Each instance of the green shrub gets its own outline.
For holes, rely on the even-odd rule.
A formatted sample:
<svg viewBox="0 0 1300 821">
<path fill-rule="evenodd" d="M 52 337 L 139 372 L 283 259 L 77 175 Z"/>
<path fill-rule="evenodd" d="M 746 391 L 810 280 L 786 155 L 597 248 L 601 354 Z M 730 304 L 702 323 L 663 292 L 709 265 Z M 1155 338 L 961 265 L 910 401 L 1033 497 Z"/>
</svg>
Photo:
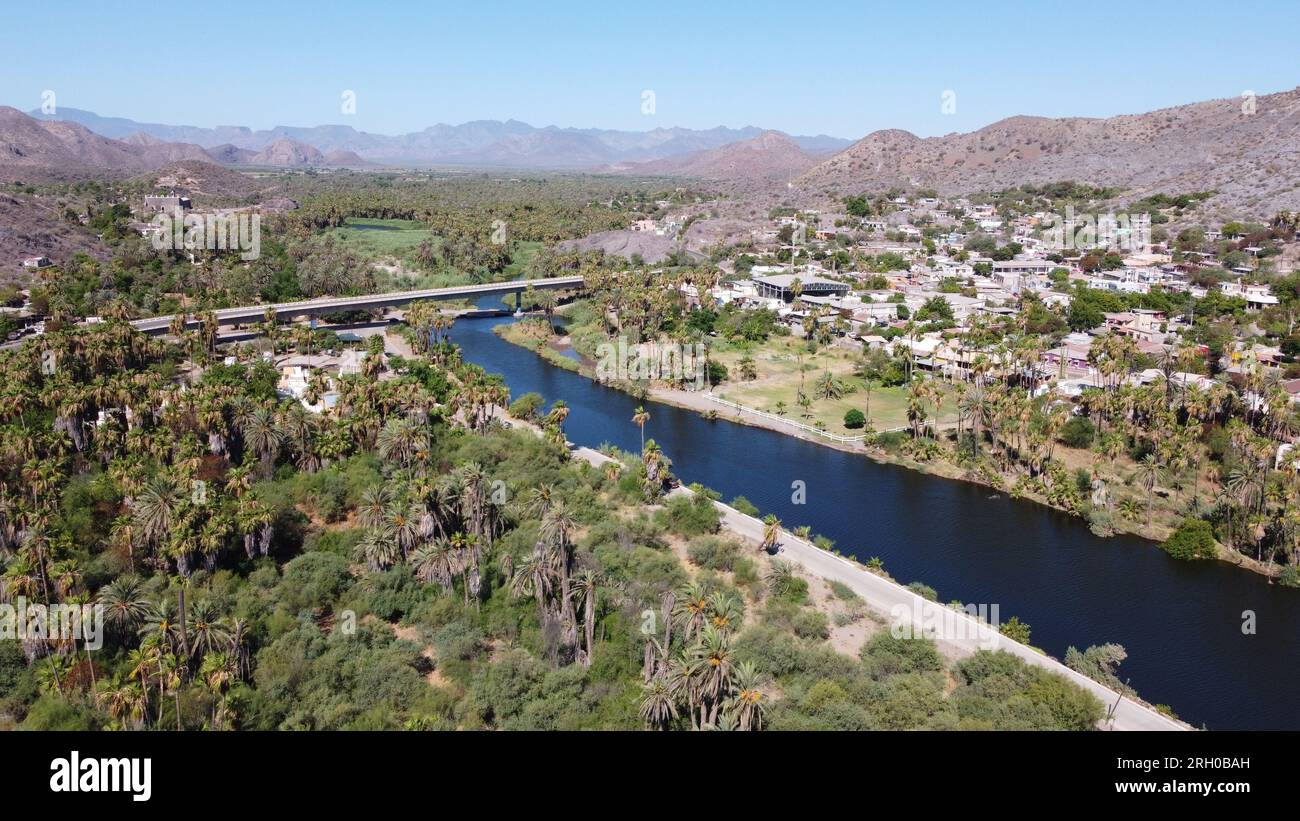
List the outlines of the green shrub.
<svg viewBox="0 0 1300 821">
<path fill-rule="evenodd" d="M 1031 633 L 1031 629 L 1029 625 L 1020 621 L 1018 617 L 1014 616 L 999 627 L 999 632 L 1012 640 L 1029 646 Z"/>
<path fill-rule="evenodd" d="M 537 392 L 529 392 L 522 395 L 510 404 L 509 409 L 510 415 L 515 418 L 525 420 L 532 420 L 537 412 L 545 403 L 544 397 Z"/>
<path fill-rule="evenodd" d="M 754 505 L 745 497 L 743 495 L 735 497 L 731 502 L 729 506 L 740 512 L 753 517 L 758 517 L 760 513 L 759 509 Z"/>
<path fill-rule="evenodd" d="M 1294 565 L 1288 565 L 1282 569 L 1278 580 L 1281 585 L 1294 588 L 1300 588 L 1300 566 Z"/>
<path fill-rule="evenodd" d="M 717 532 L 720 526 L 721 514 L 708 497 L 701 495 L 688 496 L 680 495 L 671 497 L 657 517 L 660 523 L 672 532 L 687 537 Z"/>
<path fill-rule="evenodd" d="M 1186 518 L 1178 528 L 1162 545 L 1165 552 L 1176 559 L 1185 560 L 1212 559 L 1217 556 L 1217 548 L 1211 524 L 1203 519 Z"/>
<path fill-rule="evenodd" d="M 829 586 L 833 594 L 838 598 L 847 602 L 857 602 L 861 601 L 861 597 L 847 585 L 838 581 L 830 581 Z"/>
<path fill-rule="evenodd" d="M 862 429 L 865 425 L 866 419 L 862 411 L 855 408 L 846 412 L 843 419 L 844 426 L 849 429 Z"/>
<path fill-rule="evenodd" d="M 797 636 L 808 639 L 825 640 L 829 635 L 828 616 L 820 611 L 806 608 L 798 611 L 790 620 L 791 626 Z"/>
<path fill-rule="evenodd" d="M 897 453 L 909 438 L 904 431 L 888 431 L 878 435 L 876 442 L 878 446 L 891 453 Z"/>
<path fill-rule="evenodd" d="M 913 592 L 930 601 L 934 602 L 938 601 L 937 591 L 933 588 L 921 582 L 917 581 L 909 584 L 907 588 Z"/>
<path fill-rule="evenodd" d="M 705 536 L 691 541 L 687 547 L 688 558 L 696 565 L 710 570 L 726 572 L 733 570 L 740 555 L 741 546 L 734 541 L 713 536 Z"/>
<path fill-rule="evenodd" d="M 1087 448 L 1091 446 L 1095 436 L 1095 427 L 1090 419 L 1080 416 L 1073 416 L 1061 429 L 1057 439 L 1062 443 L 1073 448 Z"/>
<path fill-rule="evenodd" d="M 920 672 L 936 672 L 943 670 L 943 662 L 934 642 L 927 638 L 917 636 L 909 638 L 894 635 L 888 630 L 882 630 L 874 635 L 860 651 L 860 657 L 868 673 L 876 679 L 898 674 Z"/>
</svg>

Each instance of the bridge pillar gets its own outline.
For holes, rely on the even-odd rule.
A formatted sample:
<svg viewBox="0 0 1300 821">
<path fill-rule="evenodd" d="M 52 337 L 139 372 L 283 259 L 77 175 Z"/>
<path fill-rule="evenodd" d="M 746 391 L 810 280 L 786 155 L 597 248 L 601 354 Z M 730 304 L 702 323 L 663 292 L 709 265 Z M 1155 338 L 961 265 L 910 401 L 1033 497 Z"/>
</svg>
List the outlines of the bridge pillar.
<svg viewBox="0 0 1300 821">
<path fill-rule="evenodd" d="M 515 297 L 515 313 L 518 314 L 522 312 L 522 291 L 516 291 L 514 295 Z"/>
</svg>

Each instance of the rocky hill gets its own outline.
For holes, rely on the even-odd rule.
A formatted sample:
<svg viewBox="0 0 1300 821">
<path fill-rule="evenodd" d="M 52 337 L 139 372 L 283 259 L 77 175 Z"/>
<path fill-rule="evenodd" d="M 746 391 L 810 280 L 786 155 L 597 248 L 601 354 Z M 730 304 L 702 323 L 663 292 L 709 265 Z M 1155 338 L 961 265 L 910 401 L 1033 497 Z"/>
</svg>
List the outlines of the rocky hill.
<svg viewBox="0 0 1300 821">
<path fill-rule="evenodd" d="M 609 168 L 612 172 L 652 176 L 671 176 L 718 180 L 788 180 L 809 170 L 817 164 L 817 159 L 803 149 L 788 136 L 778 131 L 766 131 L 754 138 L 680 157 L 641 163 L 622 164 Z"/>
<path fill-rule="evenodd" d="M 326 165 L 325 155 L 314 147 L 289 138 L 281 138 L 247 159 L 249 165 L 282 167 L 321 166 Z"/>
<path fill-rule="evenodd" d="M 0 107 L 0 176 L 6 179 L 39 178 L 48 170 L 65 176 L 103 171 L 138 172 L 157 168 L 169 163 L 184 160 L 211 161 L 205 150 L 195 144 L 166 142 L 142 133 L 121 140 L 111 139 L 94 133 L 76 123 L 50 120 L 39 121 L 11 107 Z"/>
<path fill-rule="evenodd" d="M 1157 192 L 1217 191 L 1216 205 L 1263 215 L 1281 208 L 1300 208 L 1300 93 L 1299 89 L 1255 98 L 1253 108 L 1238 98 L 1208 101 L 1145 113 L 1101 119 L 1017 117 L 1002 120 L 974 132 L 922 139 L 901 130 L 876 131 L 795 179 L 795 188 L 803 193 L 837 196 L 892 187 L 933 188 L 947 195 L 1066 180 L 1124 188 L 1131 198 Z"/>
</svg>

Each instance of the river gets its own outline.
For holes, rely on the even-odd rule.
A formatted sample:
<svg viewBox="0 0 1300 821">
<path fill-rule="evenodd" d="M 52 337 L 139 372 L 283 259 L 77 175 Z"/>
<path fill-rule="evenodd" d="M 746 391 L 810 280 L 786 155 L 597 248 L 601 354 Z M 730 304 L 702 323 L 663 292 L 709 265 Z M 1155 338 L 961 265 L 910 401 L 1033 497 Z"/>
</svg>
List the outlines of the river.
<svg viewBox="0 0 1300 821">
<path fill-rule="evenodd" d="M 876 555 L 899 582 L 921 581 L 937 590 L 941 601 L 997 605 L 1003 622 L 1014 615 L 1032 627 L 1031 643 L 1062 659 L 1068 647 L 1117 642 L 1129 651 L 1119 673 L 1146 701 L 1170 705 L 1184 721 L 1211 729 L 1297 729 L 1300 723 L 1291 711 L 1300 694 L 1300 591 L 1272 585 L 1256 574 L 1215 562 L 1188 563 L 1171 560 L 1151 542 L 1133 536 L 1095 537 L 1082 520 L 1030 502 L 1012 499 L 981 486 L 930 476 L 777 433 L 721 420 L 711 422 L 692 412 L 650 402 L 646 436 L 659 442 L 679 478 L 715 489 L 728 501 L 742 494 L 765 513 L 775 513 L 788 528 L 803 525 L 834 540 L 840 552 L 865 560 Z M 460 319 L 450 334 L 467 360 L 504 376 L 514 398 L 530 390 L 570 406 L 565 432 L 574 443 L 595 447 L 607 443 L 638 452 L 641 434 L 631 420 L 637 399 L 546 363 L 533 352 L 502 341 L 491 329 L 511 318 Z M 805 482 L 806 503 L 792 504 L 792 483 Z M 1254 634 L 1242 632 L 1246 610 L 1254 613 Z M 495 297 L 482 306 L 500 307 Z"/>
</svg>

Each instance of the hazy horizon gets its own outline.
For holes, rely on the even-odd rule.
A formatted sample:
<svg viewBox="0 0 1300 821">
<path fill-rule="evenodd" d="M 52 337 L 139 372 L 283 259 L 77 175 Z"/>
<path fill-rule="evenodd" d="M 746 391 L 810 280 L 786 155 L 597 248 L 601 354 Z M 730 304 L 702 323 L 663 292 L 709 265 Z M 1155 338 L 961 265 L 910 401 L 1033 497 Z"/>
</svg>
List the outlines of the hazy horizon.
<svg viewBox="0 0 1300 821">
<path fill-rule="evenodd" d="M 1102 0 L 1075 27 L 1063 27 L 1058 10 L 994 1 L 977 8 L 935 6 L 924 10 L 828 0 L 812 14 L 792 15 L 787 6 L 761 1 L 732 11 L 666 2 L 647 18 L 610 19 L 593 3 L 573 2 L 558 8 L 489 9 L 402 3 L 379 9 L 235 3 L 226 10 L 178 7 L 158 16 L 125 15 L 90 2 L 20 8 L 7 12 L 17 37 L 9 44 L 4 101 L 25 112 L 41 106 L 43 92 L 55 91 L 57 105 L 145 122 L 206 127 L 236 125 L 258 130 L 340 124 L 385 136 L 412 133 L 436 124 L 515 119 L 537 127 L 645 131 L 661 128 L 753 127 L 854 140 L 879 129 L 900 128 L 923 137 L 971 131 L 1010 116 L 1103 117 L 1144 112 L 1203 100 L 1288 90 L 1300 84 L 1290 53 L 1300 23 L 1281 0 L 1234 6 L 1233 20 L 1266 22 L 1249 30 L 1251 48 L 1237 48 L 1195 10 L 1222 10 L 1207 3 L 1151 3 L 1138 7 Z M 111 66 L 90 65 L 104 41 L 125 43 Z M 1115 20 L 1087 46 L 1074 29 Z M 342 113 L 343 93 L 352 91 L 356 113 Z"/>
</svg>

